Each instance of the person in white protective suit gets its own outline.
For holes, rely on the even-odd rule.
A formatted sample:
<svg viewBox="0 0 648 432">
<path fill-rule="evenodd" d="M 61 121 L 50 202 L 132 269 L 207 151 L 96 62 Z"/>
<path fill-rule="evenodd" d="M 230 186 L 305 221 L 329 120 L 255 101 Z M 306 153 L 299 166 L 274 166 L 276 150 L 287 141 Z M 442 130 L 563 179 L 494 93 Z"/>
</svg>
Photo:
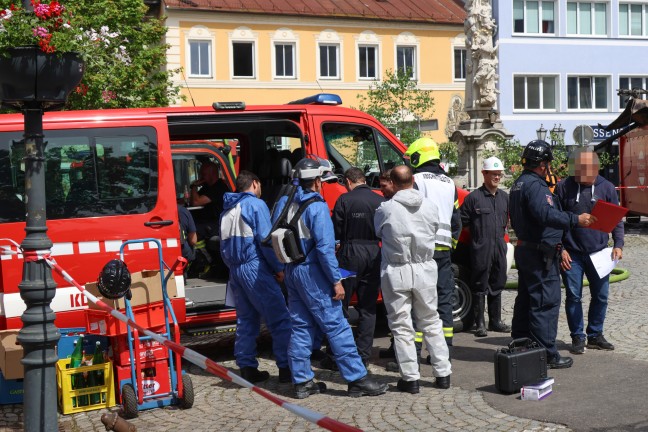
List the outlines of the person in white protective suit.
<svg viewBox="0 0 648 432">
<path fill-rule="evenodd" d="M 434 259 L 436 231 L 439 225 L 439 215 L 437 207 L 431 200 L 425 199 L 413 187 L 413 172 L 408 166 L 398 166 L 392 170 L 391 178 L 397 192 L 390 201 L 383 202 L 377 210 L 374 221 L 376 234 L 382 241 L 381 286 L 390 329 L 394 337 L 396 356 L 402 377 L 397 384 L 398 390 L 414 394 L 419 392 L 419 367 L 415 343 L 415 332 L 412 321 L 412 309 L 416 315 L 418 330 L 422 332 L 431 357 L 436 388 L 446 389 L 450 387 L 451 365 L 449 361 L 449 351 L 443 333 L 441 320 L 437 311 L 437 266 Z"/>
</svg>

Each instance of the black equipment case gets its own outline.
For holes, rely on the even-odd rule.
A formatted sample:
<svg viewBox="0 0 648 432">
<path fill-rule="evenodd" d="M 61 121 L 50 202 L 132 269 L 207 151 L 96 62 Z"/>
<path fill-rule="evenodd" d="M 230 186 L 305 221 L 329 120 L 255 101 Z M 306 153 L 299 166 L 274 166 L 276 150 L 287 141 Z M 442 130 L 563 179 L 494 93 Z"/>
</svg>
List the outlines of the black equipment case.
<svg viewBox="0 0 648 432">
<path fill-rule="evenodd" d="M 546 349 L 539 346 L 528 338 L 520 338 L 512 341 L 507 348 L 498 349 L 495 353 L 494 358 L 495 384 L 496 389 L 503 393 L 514 393 L 519 391 L 524 385 L 536 383 L 547 378 L 547 354 Z"/>
</svg>

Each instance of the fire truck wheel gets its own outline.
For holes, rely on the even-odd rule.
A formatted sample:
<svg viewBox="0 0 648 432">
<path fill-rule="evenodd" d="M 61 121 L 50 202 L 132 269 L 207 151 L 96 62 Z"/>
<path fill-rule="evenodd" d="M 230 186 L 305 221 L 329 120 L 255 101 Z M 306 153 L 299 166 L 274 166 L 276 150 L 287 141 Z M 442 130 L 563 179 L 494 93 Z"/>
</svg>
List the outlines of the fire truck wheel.
<svg viewBox="0 0 648 432">
<path fill-rule="evenodd" d="M 455 276 L 455 290 L 453 296 L 453 324 L 454 332 L 469 331 L 474 322 L 474 316 L 472 312 L 472 294 L 470 288 L 464 281 L 457 276 Z"/>
<path fill-rule="evenodd" d="M 192 407 L 194 403 L 194 390 L 192 380 L 190 376 L 186 374 L 183 374 L 182 377 L 183 393 L 183 397 L 179 401 L 179 407 L 183 409 L 188 409 Z"/>
<path fill-rule="evenodd" d="M 122 406 L 124 413 L 124 417 L 127 419 L 134 418 L 138 417 L 138 408 L 137 399 L 134 388 L 131 384 L 124 384 L 121 391 Z"/>
</svg>

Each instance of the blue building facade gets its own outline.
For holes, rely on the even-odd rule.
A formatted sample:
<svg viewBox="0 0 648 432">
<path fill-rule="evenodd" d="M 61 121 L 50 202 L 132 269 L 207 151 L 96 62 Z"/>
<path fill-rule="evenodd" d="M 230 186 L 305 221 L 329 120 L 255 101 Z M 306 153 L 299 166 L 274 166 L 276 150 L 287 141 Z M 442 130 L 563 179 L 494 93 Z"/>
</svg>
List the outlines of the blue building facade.
<svg viewBox="0 0 648 432">
<path fill-rule="evenodd" d="M 536 130 L 543 126 L 547 131 L 559 126 L 566 130 L 565 144 L 575 144 L 574 131 L 579 125 L 591 125 L 594 129 L 593 144 L 605 138 L 603 131 L 595 127 L 599 124 L 607 125 L 624 109 L 627 98 L 617 96 L 617 88 L 648 88 L 648 1 L 501 0 L 492 0 L 493 14 L 498 26 L 497 39 L 499 46 L 499 112 L 505 126 L 523 145 L 536 138 Z"/>
</svg>

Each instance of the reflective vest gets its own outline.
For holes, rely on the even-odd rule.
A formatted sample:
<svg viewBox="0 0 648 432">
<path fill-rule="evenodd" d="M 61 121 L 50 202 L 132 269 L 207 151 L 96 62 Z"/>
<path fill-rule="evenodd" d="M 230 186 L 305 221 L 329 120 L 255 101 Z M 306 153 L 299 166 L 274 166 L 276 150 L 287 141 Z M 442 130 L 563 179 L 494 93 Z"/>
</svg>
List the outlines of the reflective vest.
<svg viewBox="0 0 648 432">
<path fill-rule="evenodd" d="M 451 220 L 455 205 L 455 183 L 446 175 L 427 172 L 415 173 L 414 178 L 419 191 L 424 197 L 430 199 L 438 207 L 439 215 L 439 227 L 436 234 L 436 244 L 452 248 L 452 241 Z"/>
</svg>

